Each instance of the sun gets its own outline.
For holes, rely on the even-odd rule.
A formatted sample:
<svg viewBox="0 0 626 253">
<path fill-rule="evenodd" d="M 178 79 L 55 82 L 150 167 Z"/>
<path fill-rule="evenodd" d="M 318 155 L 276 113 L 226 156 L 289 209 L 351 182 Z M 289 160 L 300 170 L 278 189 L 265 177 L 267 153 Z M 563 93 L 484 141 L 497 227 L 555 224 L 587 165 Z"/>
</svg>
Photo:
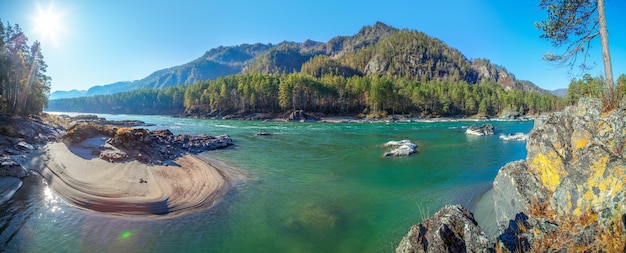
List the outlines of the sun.
<svg viewBox="0 0 626 253">
<path fill-rule="evenodd" d="M 38 2 L 37 7 L 37 14 L 33 17 L 34 27 L 34 32 L 39 35 L 39 39 L 43 42 L 50 42 L 55 46 L 57 42 L 57 36 L 65 30 L 62 23 L 62 13 L 54 9 L 54 5 L 52 3 L 46 8 L 42 7 Z"/>
</svg>

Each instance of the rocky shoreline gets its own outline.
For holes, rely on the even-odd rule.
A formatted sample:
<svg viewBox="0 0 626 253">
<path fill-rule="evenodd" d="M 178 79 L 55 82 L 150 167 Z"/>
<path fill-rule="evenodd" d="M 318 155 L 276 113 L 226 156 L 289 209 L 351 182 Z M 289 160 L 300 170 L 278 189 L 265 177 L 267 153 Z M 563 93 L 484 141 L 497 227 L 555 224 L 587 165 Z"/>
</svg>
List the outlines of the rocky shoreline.
<svg viewBox="0 0 626 253">
<path fill-rule="evenodd" d="M 194 136 L 173 134 L 168 130 L 149 130 L 135 127 L 149 125 L 140 121 L 111 121 L 91 115 L 82 115 L 74 117 L 45 115 L 41 117 L 19 118 L 4 116 L 0 117 L 0 148 L 2 152 L 0 159 L 0 204 L 10 200 L 12 195 L 22 186 L 23 179 L 36 173 L 44 177 L 58 194 L 68 202 L 80 208 L 111 213 L 132 215 L 184 213 L 197 208 L 211 206 L 236 182 L 245 178 L 245 173 L 222 162 L 199 154 L 233 145 L 233 141 L 228 135 L 214 136 L 202 135 Z M 108 197 L 107 192 L 118 192 Z"/>
<path fill-rule="evenodd" d="M 472 214 L 461 206 L 446 206 L 429 219 L 413 226 L 396 248 L 396 252 L 610 252 L 626 252 L 626 151 L 624 147 L 626 142 L 626 99 L 613 112 L 601 113 L 601 101 L 582 97 L 577 105 L 568 108 L 562 112 L 551 114 L 543 122 L 538 122 L 527 138 L 528 155 L 525 160 L 510 162 L 500 169 L 494 181 L 491 191 L 497 227 L 497 237 L 487 238 Z"/>
<path fill-rule="evenodd" d="M 480 116 L 476 115 L 472 116 L 442 117 L 425 117 L 417 115 L 391 115 L 371 117 L 370 115 L 358 114 L 360 115 L 328 115 L 316 112 L 308 112 L 301 110 L 293 110 L 281 113 L 237 113 L 222 115 L 216 111 L 204 114 L 192 111 L 189 111 L 179 117 L 229 120 L 257 120 L 269 122 L 310 122 L 333 123 L 380 123 L 403 122 L 468 122 L 491 121 L 527 121 L 545 117 L 547 115 L 527 115 L 523 116 L 518 114 L 504 113 L 498 116 Z"/>
</svg>

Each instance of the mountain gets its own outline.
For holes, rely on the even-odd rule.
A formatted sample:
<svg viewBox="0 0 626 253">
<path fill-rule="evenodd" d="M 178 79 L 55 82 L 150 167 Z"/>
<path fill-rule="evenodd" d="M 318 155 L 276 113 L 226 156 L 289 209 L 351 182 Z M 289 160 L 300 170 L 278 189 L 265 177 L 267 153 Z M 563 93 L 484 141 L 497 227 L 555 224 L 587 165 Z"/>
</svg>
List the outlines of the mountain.
<svg viewBox="0 0 626 253">
<path fill-rule="evenodd" d="M 566 97 L 568 89 L 566 88 L 561 88 L 563 89 L 558 89 L 549 91 L 550 93 L 562 98 Z"/>
<path fill-rule="evenodd" d="M 144 88 L 164 88 L 181 84 L 190 84 L 198 81 L 207 80 L 211 80 L 221 76 L 225 76 L 239 73 L 257 57 L 274 46 L 270 44 L 258 44 L 245 44 L 227 47 L 222 46 L 209 50 L 202 56 L 188 63 L 173 67 L 156 71 L 141 80 L 120 82 L 104 85 L 95 86 L 85 91 L 71 90 L 73 91 L 56 91 L 49 95 L 49 100 L 87 96 L 104 95 Z"/>
<path fill-rule="evenodd" d="M 276 45 L 259 43 L 225 47 L 221 46 L 208 51 L 202 56 L 186 64 L 156 71 L 145 78 L 130 82 L 123 82 L 93 87 L 86 91 L 56 91 L 50 95 L 50 99 L 54 99 L 108 94 L 144 88 L 163 88 L 183 84 L 190 84 L 198 81 L 213 80 L 218 77 L 241 73 L 268 73 L 277 74 L 298 72 L 302 71 L 318 77 L 327 74 L 337 74 L 345 76 L 385 76 L 393 79 L 402 78 L 417 80 L 439 80 L 462 81 L 476 85 L 484 80 L 496 82 L 506 90 L 521 90 L 548 93 L 529 81 L 518 80 L 506 68 L 491 63 L 486 59 L 469 60 L 458 50 L 449 46 L 442 41 L 421 32 L 406 29 L 400 30 L 379 22 L 371 26 L 366 26 L 353 36 L 337 36 L 324 43 L 310 40 L 303 42 L 282 42 Z"/>
<path fill-rule="evenodd" d="M 74 90 L 66 91 L 56 91 L 50 94 L 49 97 L 50 100 L 65 98 L 73 98 L 82 97 L 86 96 L 87 92 L 88 91 L 83 90 L 79 90 L 73 89 Z"/>
<path fill-rule="evenodd" d="M 272 73 L 276 74 L 296 72 L 300 71 L 318 77 L 328 74 L 348 76 L 354 75 L 371 76 L 385 76 L 393 78 L 406 78 L 416 80 L 441 80 L 464 81 L 474 84 L 484 81 L 492 81 L 498 83 L 506 90 L 519 90 L 543 93 L 548 93 L 529 81 L 519 80 L 504 67 L 490 63 L 487 59 L 468 60 L 461 52 L 454 48 L 450 47 L 442 41 L 417 31 L 399 30 L 379 22 L 372 26 L 366 26 L 353 36 L 340 36 L 333 38 L 326 43 L 316 42 L 308 40 L 303 43 L 283 42 L 260 56 L 249 66 L 244 69 L 244 73 Z"/>
</svg>

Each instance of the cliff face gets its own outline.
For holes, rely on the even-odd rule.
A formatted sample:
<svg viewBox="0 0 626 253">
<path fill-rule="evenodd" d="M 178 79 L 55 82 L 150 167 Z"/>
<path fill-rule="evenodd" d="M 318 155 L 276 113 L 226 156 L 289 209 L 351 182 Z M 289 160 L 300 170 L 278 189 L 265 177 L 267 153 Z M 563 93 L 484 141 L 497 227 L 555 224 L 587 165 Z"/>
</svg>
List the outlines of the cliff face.
<svg viewBox="0 0 626 253">
<path fill-rule="evenodd" d="M 562 250 L 624 252 L 626 241 L 626 191 L 625 187 L 626 173 L 626 100 L 615 110 L 605 114 L 601 114 L 601 101 L 582 97 L 577 106 L 568 108 L 563 112 L 552 114 L 543 122 L 537 122 L 527 141 L 527 156 L 525 160 L 512 162 L 501 168 L 493 184 L 493 197 L 496 219 L 500 233 L 493 247 L 513 251 L 558 251 Z M 400 244 L 397 251 L 403 251 Z"/>
</svg>

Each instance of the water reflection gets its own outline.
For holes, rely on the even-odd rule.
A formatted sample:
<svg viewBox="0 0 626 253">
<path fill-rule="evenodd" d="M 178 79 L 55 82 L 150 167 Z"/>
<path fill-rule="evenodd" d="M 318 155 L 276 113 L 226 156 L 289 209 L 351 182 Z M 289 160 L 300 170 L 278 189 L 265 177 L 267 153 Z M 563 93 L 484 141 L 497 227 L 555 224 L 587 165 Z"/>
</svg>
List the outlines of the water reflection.
<svg viewBox="0 0 626 253">
<path fill-rule="evenodd" d="M 59 199 L 60 198 L 55 195 L 47 184 L 46 183 L 43 192 L 44 202 L 46 207 L 50 212 L 55 213 L 57 212 L 64 213 L 64 210 L 60 207 L 59 203 Z"/>
</svg>

